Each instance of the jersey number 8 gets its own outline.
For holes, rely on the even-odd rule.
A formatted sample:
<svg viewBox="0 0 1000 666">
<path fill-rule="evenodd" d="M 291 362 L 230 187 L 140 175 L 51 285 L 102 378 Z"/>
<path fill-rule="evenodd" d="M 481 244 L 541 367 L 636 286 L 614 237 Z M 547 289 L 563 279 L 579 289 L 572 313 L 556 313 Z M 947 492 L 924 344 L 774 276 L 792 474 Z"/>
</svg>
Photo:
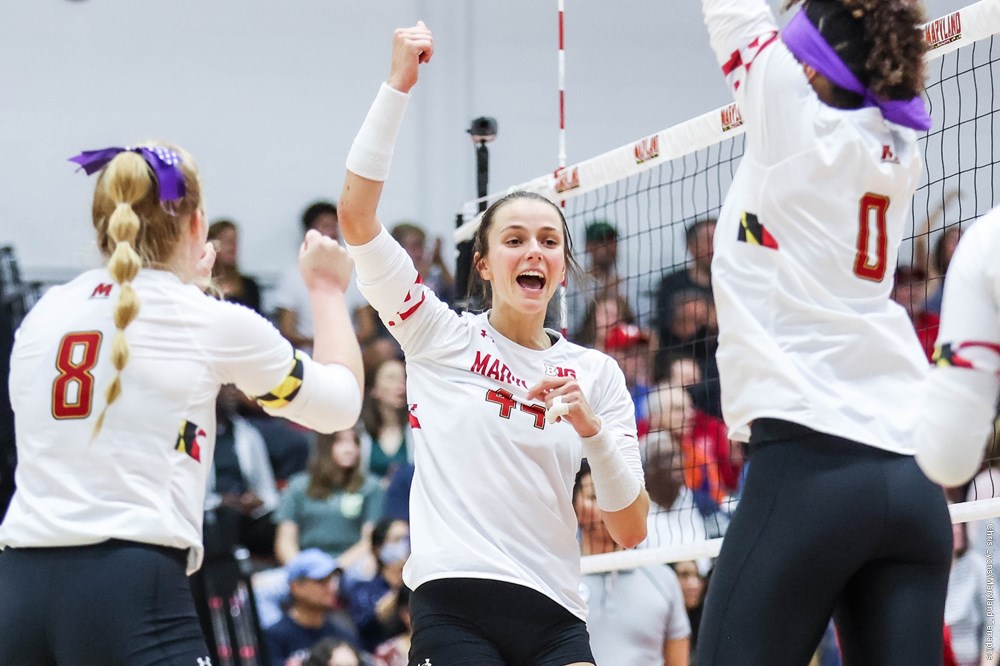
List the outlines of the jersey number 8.
<svg viewBox="0 0 1000 666">
<path fill-rule="evenodd" d="M 57 352 L 56 369 L 60 372 L 53 383 L 52 394 L 52 416 L 57 419 L 81 419 L 89 416 L 93 407 L 94 378 L 91 371 L 97 363 L 102 335 L 99 331 L 69 333 L 62 338 Z"/>
</svg>

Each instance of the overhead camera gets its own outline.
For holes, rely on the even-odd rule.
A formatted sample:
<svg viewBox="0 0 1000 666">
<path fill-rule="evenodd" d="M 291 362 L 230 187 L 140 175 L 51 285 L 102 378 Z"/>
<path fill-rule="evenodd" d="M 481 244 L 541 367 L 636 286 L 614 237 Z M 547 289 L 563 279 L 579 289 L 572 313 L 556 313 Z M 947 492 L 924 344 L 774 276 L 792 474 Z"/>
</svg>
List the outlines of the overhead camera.
<svg viewBox="0 0 1000 666">
<path fill-rule="evenodd" d="M 498 128 L 496 119 L 484 116 L 473 119 L 470 127 L 467 131 L 471 136 L 473 142 L 479 144 L 489 143 L 495 139 L 497 134 Z"/>
</svg>

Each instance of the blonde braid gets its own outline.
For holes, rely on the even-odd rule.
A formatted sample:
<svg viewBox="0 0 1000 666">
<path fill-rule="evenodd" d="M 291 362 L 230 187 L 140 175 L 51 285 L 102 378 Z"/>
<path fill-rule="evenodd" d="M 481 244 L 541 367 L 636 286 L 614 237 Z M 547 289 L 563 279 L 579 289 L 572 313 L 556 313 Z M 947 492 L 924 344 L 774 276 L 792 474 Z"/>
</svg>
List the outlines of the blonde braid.
<svg viewBox="0 0 1000 666">
<path fill-rule="evenodd" d="M 121 374 L 129 359 L 129 350 L 124 329 L 134 321 L 140 310 L 140 301 L 132 283 L 143 263 L 135 248 L 141 227 L 141 222 L 132 205 L 147 196 L 153 185 L 151 175 L 142 157 L 133 153 L 122 153 L 109 163 L 101 183 L 116 206 L 107 223 L 107 235 L 115 245 L 108 264 L 109 272 L 120 288 L 114 315 L 116 331 L 112 341 L 111 360 L 116 372 L 105 393 L 106 404 L 99 415 L 93 430 L 94 438 L 100 432 L 108 409 L 122 393 Z"/>
</svg>

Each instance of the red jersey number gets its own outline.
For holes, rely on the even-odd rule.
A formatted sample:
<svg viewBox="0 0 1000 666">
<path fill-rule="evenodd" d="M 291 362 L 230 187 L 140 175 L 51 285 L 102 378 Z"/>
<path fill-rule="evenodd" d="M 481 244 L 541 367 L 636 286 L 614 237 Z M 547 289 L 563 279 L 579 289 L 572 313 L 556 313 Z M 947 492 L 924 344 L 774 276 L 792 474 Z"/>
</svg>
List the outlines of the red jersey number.
<svg viewBox="0 0 1000 666">
<path fill-rule="evenodd" d="M 60 372 L 53 383 L 52 394 L 52 413 L 55 419 L 79 419 L 88 417 L 92 411 L 94 387 L 94 378 L 91 371 L 97 363 L 102 334 L 96 331 L 69 333 L 62 338 L 57 352 L 56 369 Z"/>
<path fill-rule="evenodd" d="M 887 251 L 886 214 L 890 201 L 888 197 L 867 192 L 860 200 L 859 229 L 857 241 L 857 251 L 854 266 L 854 273 L 860 278 L 877 282 L 881 282 L 886 275 Z M 875 234 L 874 256 L 871 252 L 871 235 Z"/>
</svg>

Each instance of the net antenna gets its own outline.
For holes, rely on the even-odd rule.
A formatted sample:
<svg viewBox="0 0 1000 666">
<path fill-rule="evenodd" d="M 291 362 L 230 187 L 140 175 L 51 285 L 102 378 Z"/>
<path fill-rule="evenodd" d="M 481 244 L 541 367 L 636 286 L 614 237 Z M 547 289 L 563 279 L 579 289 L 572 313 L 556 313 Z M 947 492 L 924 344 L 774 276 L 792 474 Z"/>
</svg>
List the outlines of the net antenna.
<svg viewBox="0 0 1000 666">
<path fill-rule="evenodd" d="M 558 18 L 558 85 L 559 107 L 559 141 L 556 176 L 558 177 L 566 166 L 565 88 L 565 51 L 564 0 L 557 0 Z M 558 322 L 563 336 L 568 336 L 568 314 L 567 279 L 565 276 L 558 290 Z M 559 203 L 565 209 L 565 200 Z"/>
<path fill-rule="evenodd" d="M 570 232 L 581 235 L 587 222 L 597 217 L 615 219 L 619 226 L 619 264 L 629 299 L 637 304 L 634 315 L 638 325 L 660 324 L 658 306 L 648 296 L 666 275 L 687 266 L 686 232 L 693 222 L 717 216 L 743 154 L 745 128 L 738 108 L 732 103 L 598 155 L 519 183 L 490 196 L 491 200 L 516 189 L 533 192 L 564 204 Z M 898 255 L 914 259 L 927 254 L 914 248 L 922 236 L 958 226 L 964 227 L 1000 203 L 1000 94 L 995 87 L 1000 79 L 1000 14 L 996 0 L 984 0 L 926 23 L 923 34 L 928 45 L 926 96 L 934 127 L 917 142 L 924 161 L 924 177 L 913 198 L 911 223 Z M 650 518 L 649 538 L 641 550 L 583 557 L 583 571 L 621 569 L 647 562 L 672 562 L 715 557 L 725 528 L 725 518 L 705 517 L 693 503 L 682 509 L 666 500 Z M 1000 439 L 998 435 L 984 467 L 961 502 L 951 507 L 952 521 L 969 523 L 970 544 L 1000 513 Z M 456 233 L 456 240 L 472 238 L 479 221 L 473 211 Z M 647 488 L 653 496 L 656 483 L 647 469 Z M 736 505 L 726 497 L 721 506 L 724 515 Z M 654 429 L 644 441 L 650 450 Z M 660 335 L 661 351 L 666 347 Z"/>
</svg>

